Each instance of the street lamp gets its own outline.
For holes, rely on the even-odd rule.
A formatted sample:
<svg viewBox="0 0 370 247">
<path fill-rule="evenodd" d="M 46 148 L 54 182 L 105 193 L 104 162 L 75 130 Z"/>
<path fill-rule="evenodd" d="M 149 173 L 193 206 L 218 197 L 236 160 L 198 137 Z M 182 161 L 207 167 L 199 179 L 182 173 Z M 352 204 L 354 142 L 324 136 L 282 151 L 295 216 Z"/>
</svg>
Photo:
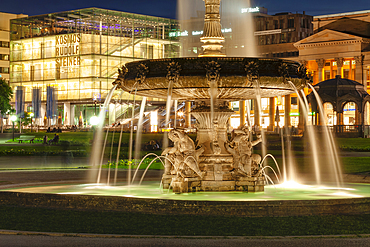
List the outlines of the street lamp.
<svg viewBox="0 0 370 247">
<path fill-rule="evenodd" d="M 12 130 L 13 134 L 13 142 L 14 140 L 14 122 L 17 121 L 17 116 L 15 115 L 11 115 L 10 118 L 11 122 L 12 120 L 13 128 L 13 132 Z"/>
</svg>

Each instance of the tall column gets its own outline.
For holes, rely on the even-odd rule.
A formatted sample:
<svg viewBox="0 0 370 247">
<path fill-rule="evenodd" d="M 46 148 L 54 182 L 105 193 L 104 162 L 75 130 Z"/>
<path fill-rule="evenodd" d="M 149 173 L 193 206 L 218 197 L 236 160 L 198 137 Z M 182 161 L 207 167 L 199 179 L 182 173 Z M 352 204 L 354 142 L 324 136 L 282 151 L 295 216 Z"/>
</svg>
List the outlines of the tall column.
<svg viewBox="0 0 370 247">
<path fill-rule="evenodd" d="M 240 119 L 240 125 L 241 127 L 244 126 L 246 121 L 245 120 L 245 116 L 246 114 L 245 110 L 246 106 L 245 101 L 239 101 L 239 105 Z"/>
<path fill-rule="evenodd" d="M 285 107 L 284 118 L 284 126 L 286 127 L 290 127 L 291 125 L 290 110 L 291 112 L 291 95 L 286 95 L 285 98 L 285 105 L 284 109 Z"/>
<path fill-rule="evenodd" d="M 190 128 L 191 126 L 191 102 L 186 102 L 185 105 L 185 126 L 186 128 Z"/>
<path fill-rule="evenodd" d="M 318 65 L 318 82 L 319 84 L 322 80 L 323 82 L 323 75 L 322 77 L 324 65 L 325 61 L 325 59 L 317 59 L 316 61 Z"/>
<path fill-rule="evenodd" d="M 70 122 L 71 112 L 71 108 L 70 103 L 64 103 L 64 125 L 72 125 L 70 124 L 71 120 Z"/>
<path fill-rule="evenodd" d="M 355 112 L 355 125 L 361 125 L 361 114 L 363 113 L 359 112 L 359 108 L 356 103 Z"/>
<path fill-rule="evenodd" d="M 199 57 L 224 57 L 226 56 L 221 50 L 223 46 L 222 44 L 225 39 L 223 35 L 221 30 L 220 15 L 220 4 L 221 0 L 204 0 L 205 4 L 205 16 L 203 33 L 200 39 L 202 43 L 203 53 L 200 54 Z"/>
<path fill-rule="evenodd" d="M 257 101 L 258 100 L 253 100 L 254 104 L 254 125 L 259 127 L 261 125 L 260 118 L 260 112 L 259 107 Z"/>
<path fill-rule="evenodd" d="M 343 112 L 337 112 L 337 125 L 343 125 Z"/>
<path fill-rule="evenodd" d="M 275 119 L 274 121 L 275 113 L 275 99 L 274 97 L 270 97 L 269 100 L 269 125 L 268 129 L 269 131 L 273 131 L 274 129 L 274 123 Z"/>
<path fill-rule="evenodd" d="M 344 59 L 342 58 L 335 58 L 335 60 L 337 64 L 337 75 L 340 75 L 341 77 L 341 73 L 343 65 Z"/>
<path fill-rule="evenodd" d="M 366 66 L 362 66 L 363 68 L 362 78 L 363 84 L 365 88 L 366 91 L 367 89 L 367 79 L 369 71 Z"/>
<path fill-rule="evenodd" d="M 69 121 L 70 125 L 75 125 L 79 123 L 75 123 L 75 111 L 76 105 L 72 105 L 70 108 L 70 115 L 69 119 L 70 119 Z"/>
<path fill-rule="evenodd" d="M 364 82 L 363 77 L 363 56 L 355 56 L 354 58 L 356 63 L 355 74 L 355 81 L 356 81 L 364 85 L 366 85 L 366 79 Z"/>
</svg>

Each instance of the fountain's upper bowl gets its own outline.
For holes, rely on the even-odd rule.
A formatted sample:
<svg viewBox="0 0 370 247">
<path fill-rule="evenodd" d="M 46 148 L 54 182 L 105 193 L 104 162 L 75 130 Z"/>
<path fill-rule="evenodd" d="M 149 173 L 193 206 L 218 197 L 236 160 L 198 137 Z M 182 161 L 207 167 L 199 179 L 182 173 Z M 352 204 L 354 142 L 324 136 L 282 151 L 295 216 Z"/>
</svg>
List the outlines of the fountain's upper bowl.
<svg viewBox="0 0 370 247">
<path fill-rule="evenodd" d="M 209 91 L 211 84 L 217 85 L 218 91 L 218 98 L 222 100 L 242 100 L 255 98 L 259 90 L 261 97 L 271 97 L 285 95 L 295 92 L 288 82 L 290 81 L 299 89 L 305 86 L 308 80 L 305 69 L 300 63 L 287 60 L 275 59 L 232 57 L 206 57 L 196 58 L 188 57 L 186 58 L 158 59 L 137 61 L 128 63 L 119 70 L 119 76 L 113 84 L 118 84 L 118 87 L 125 91 L 133 93 L 137 90 L 137 95 L 158 98 L 168 98 L 169 88 L 172 88 L 172 99 L 185 100 L 206 100 L 210 98 Z"/>
</svg>

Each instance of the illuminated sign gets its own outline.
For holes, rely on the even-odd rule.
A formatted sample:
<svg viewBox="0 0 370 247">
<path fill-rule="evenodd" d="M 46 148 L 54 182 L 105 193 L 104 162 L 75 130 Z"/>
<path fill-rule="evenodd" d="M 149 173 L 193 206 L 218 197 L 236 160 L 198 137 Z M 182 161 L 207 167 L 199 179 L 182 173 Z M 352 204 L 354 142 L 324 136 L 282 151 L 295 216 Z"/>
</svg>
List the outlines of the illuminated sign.
<svg viewBox="0 0 370 247">
<path fill-rule="evenodd" d="M 272 30 L 260 31 L 254 32 L 254 36 L 259 36 L 266 35 L 277 34 L 282 33 L 282 29 L 276 29 Z"/>
<path fill-rule="evenodd" d="M 80 64 L 80 59 L 79 54 L 81 38 L 81 34 L 66 34 L 64 35 L 57 35 L 56 38 L 55 55 L 56 53 L 56 64 L 57 68 L 60 68 L 60 73 L 73 72 L 73 68 L 79 66 Z"/>
<path fill-rule="evenodd" d="M 230 33 L 232 32 L 232 28 L 225 28 L 220 30 L 222 31 L 220 32 L 225 33 Z M 192 31 L 192 35 L 195 36 L 202 35 L 203 33 L 203 31 Z"/>
<path fill-rule="evenodd" d="M 169 33 L 169 37 L 183 37 L 188 36 L 188 31 L 185 30 L 184 32 L 179 32 L 181 31 L 175 32 L 171 32 Z"/>
<path fill-rule="evenodd" d="M 256 8 L 245 8 L 241 9 L 241 13 L 258 13 L 260 12 L 260 8 L 258 7 L 254 7 Z"/>
</svg>

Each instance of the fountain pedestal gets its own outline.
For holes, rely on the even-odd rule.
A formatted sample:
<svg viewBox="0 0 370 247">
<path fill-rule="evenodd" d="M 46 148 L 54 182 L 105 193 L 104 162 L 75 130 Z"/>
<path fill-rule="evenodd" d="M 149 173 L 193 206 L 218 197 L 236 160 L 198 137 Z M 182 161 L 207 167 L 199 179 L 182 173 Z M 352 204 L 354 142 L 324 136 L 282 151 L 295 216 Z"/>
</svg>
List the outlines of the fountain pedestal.
<svg viewBox="0 0 370 247">
<path fill-rule="evenodd" d="M 264 177 L 262 173 L 256 172 L 256 168 L 252 170 L 252 158 L 251 149 L 252 145 L 249 136 L 249 132 L 244 129 L 232 134 L 232 140 L 228 139 L 227 131 L 228 127 L 228 120 L 234 112 L 226 107 L 219 107 L 212 112 L 209 107 L 202 102 L 191 114 L 197 119 L 197 143 L 198 149 L 196 149 L 192 140 L 182 133 L 176 133 L 180 130 L 173 130 L 170 134 L 174 142 L 174 148 L 168 148 L 166 152 L 167 156 L 172 162 L 173 169 L 168 168 L 163 176 L 162 181 L 164 189 L 173 188 L 174 193 L 184 193 L 202 191 L 242 191 L 255 192 L 264 191 Z M 196 161 L 189 165 L 188 160 Z M 181 150 L 182 147 L 187 147 L 187 149 Z"/>
</svg>

